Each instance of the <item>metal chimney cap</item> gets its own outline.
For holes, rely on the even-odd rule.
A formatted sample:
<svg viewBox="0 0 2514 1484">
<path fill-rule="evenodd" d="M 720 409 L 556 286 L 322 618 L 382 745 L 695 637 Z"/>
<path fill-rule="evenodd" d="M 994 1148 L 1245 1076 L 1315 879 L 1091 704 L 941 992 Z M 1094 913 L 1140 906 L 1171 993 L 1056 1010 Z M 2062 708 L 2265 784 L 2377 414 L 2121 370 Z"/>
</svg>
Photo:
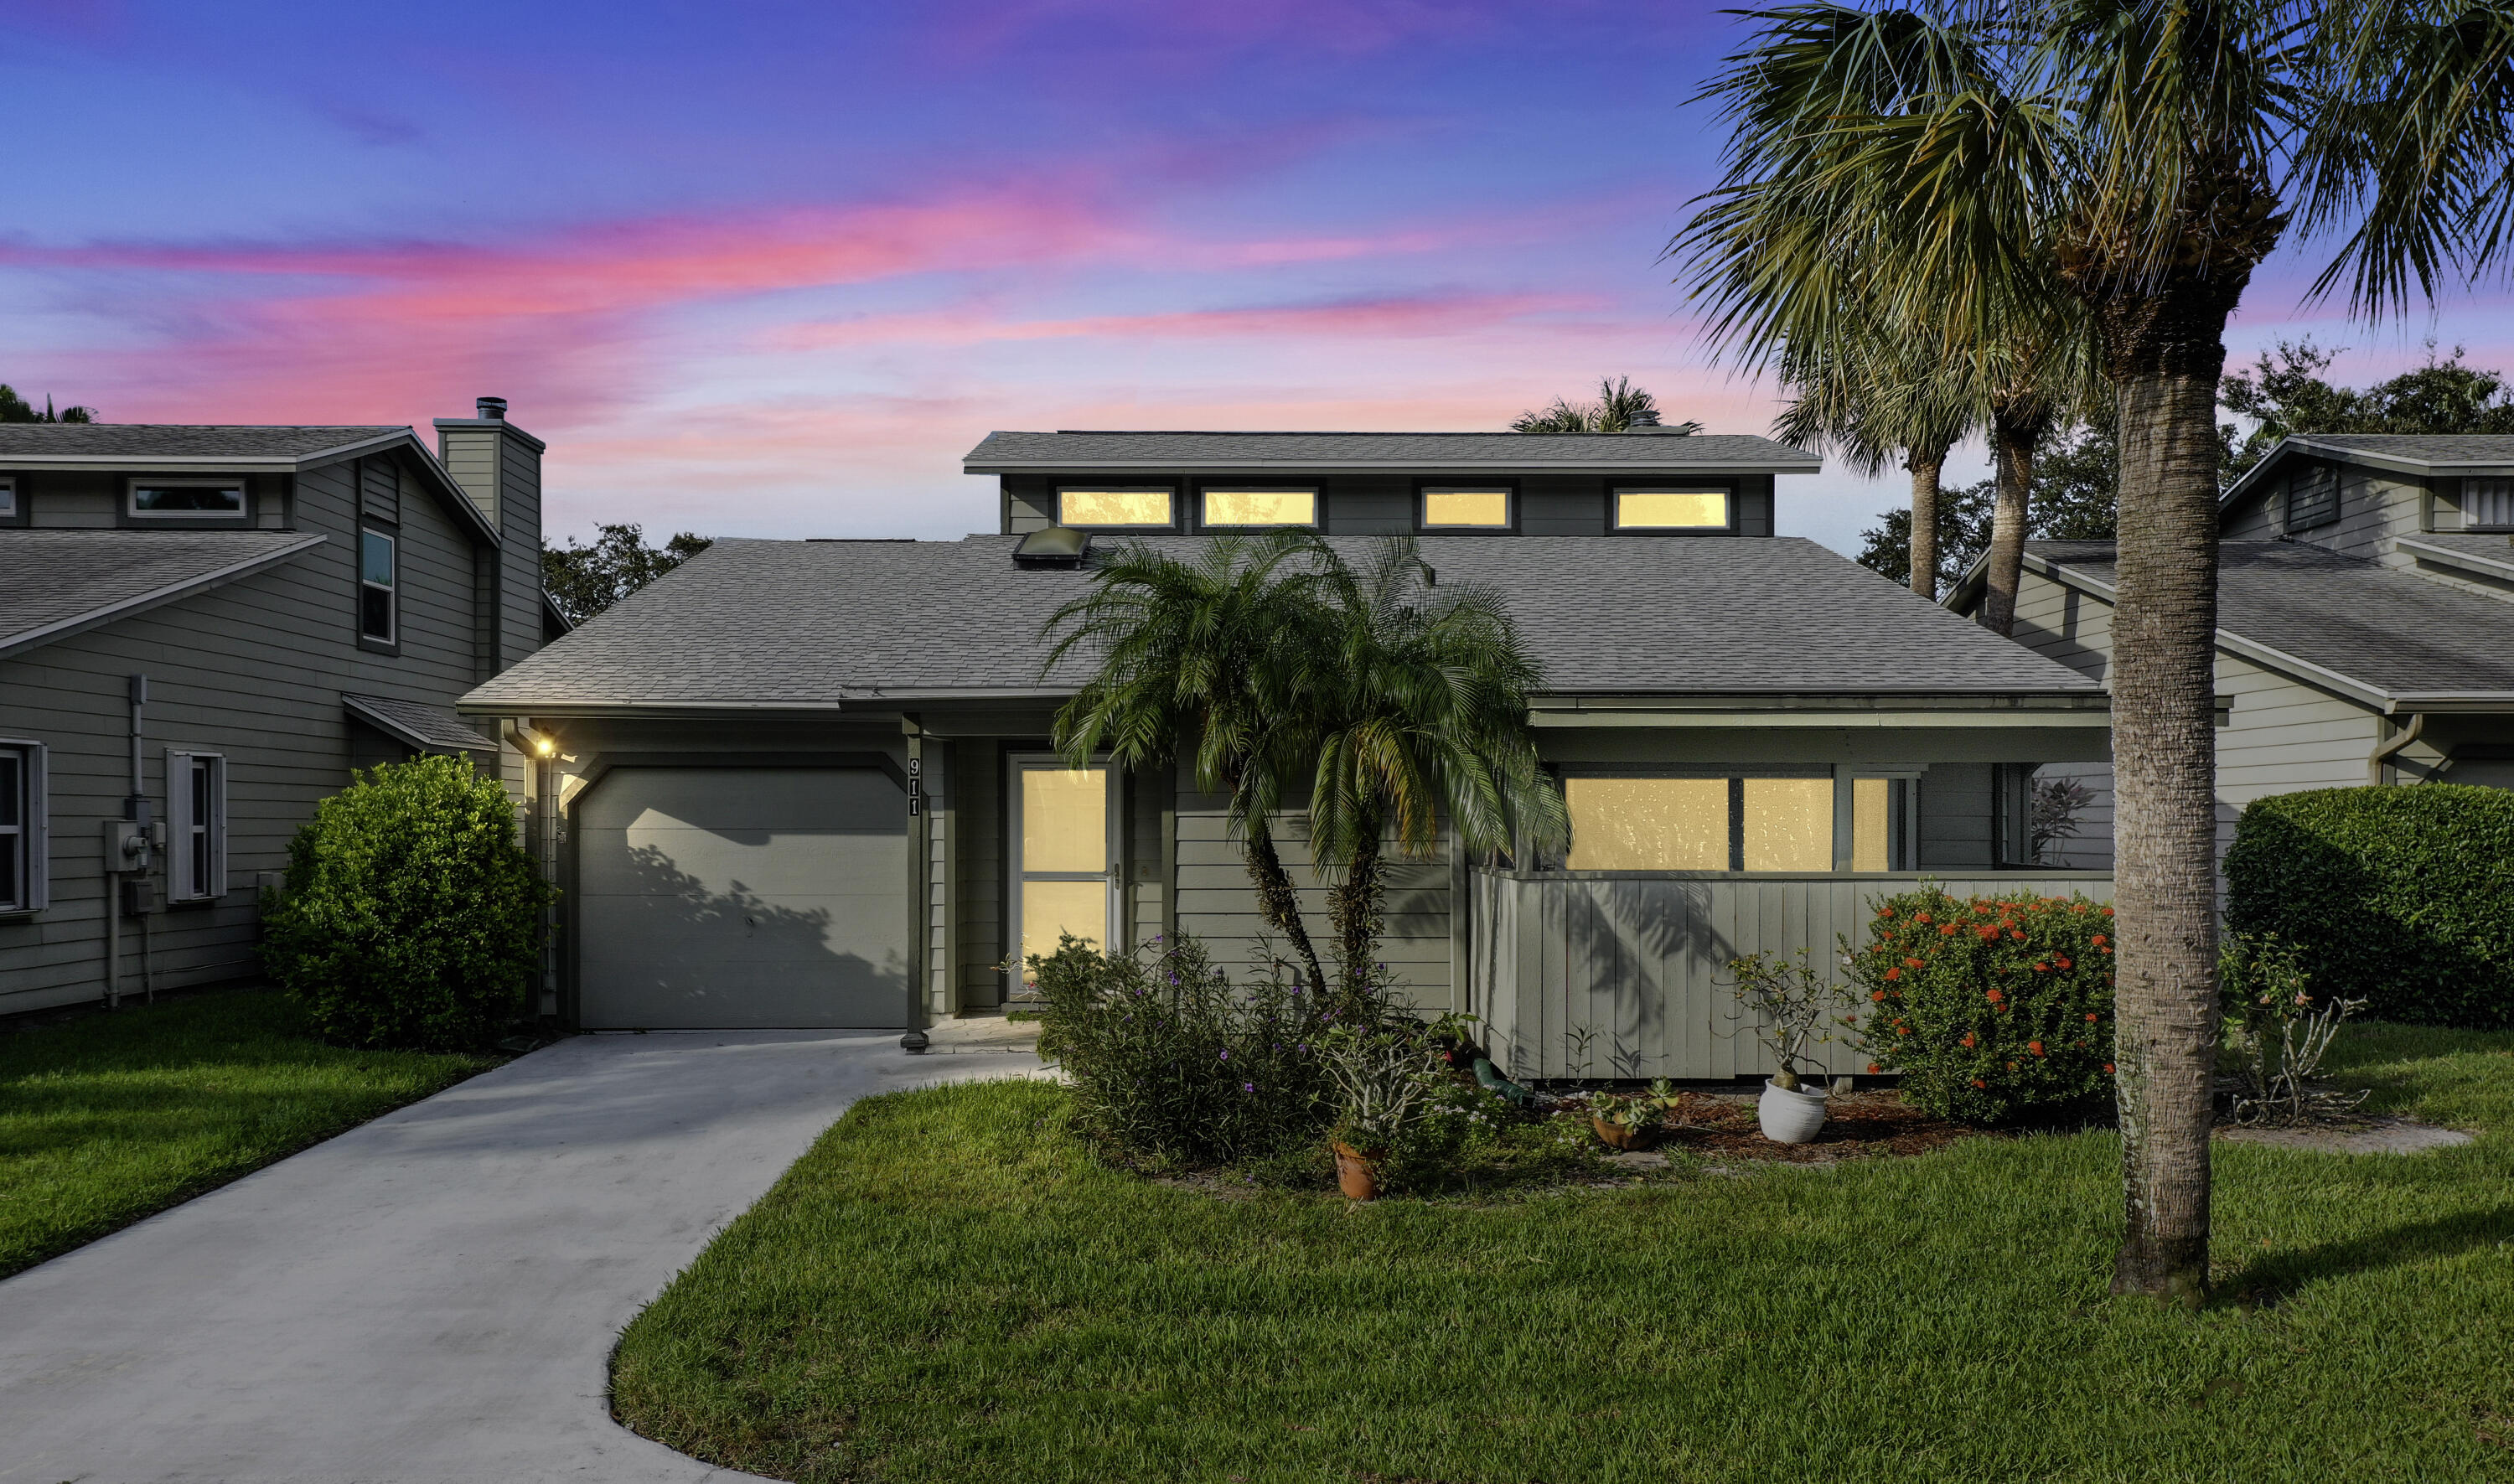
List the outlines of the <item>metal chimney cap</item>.
<svg viewBox="0 0 2514 1484">
<path fill-rule="evenodd" d="M 507 400 L 502 397 L 482 396 L 476 399 L 476 416 L 481 421 L 505 421 L 507 409 Z"/>
<path fill-rule="evenodd" d="M 1627 426 L 1632 429 L 1656 428 L 1660 423 L 1659 413 L 1653 408 L 1642 408 L 1632 411 L 1628 416 Z"/>
</svg>

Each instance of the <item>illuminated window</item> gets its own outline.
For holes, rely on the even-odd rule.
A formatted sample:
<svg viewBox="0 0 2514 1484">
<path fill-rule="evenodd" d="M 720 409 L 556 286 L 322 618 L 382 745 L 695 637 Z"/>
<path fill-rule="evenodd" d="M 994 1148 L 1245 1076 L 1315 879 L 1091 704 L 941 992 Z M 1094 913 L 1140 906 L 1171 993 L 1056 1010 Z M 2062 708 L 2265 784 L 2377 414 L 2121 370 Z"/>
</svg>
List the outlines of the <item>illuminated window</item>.
<svg viewBox="0 0 2514 1484">
<path fill-rule="evenodd" d="M 133 516 L 178 519 L 210 519 L 238 517 L 245 513 L 245 491 L 240 481 L 134 481 L 129 488 L 129 511 Z"/>
<path fill-rule="evenodd" d="M 1318 490 L 1314 487 L 1255 487 L 1206 488 L 1202 494 L 1202 521 L 1207 527 L 1230 526 L 1267 527 L 1279 526 L 1309 526 L 1317 524 Z"/>
<path fill-rule="evenodd" d="M 1621 488 L 1614 491 L 1616 530 L 1724 530 L 1730 527 L 1730 494 L 1724 489 Z"/>
<path fill-rule="evenodd" d="M 1834 865 L 1834 782 L 1831 778 L 1794 779 L 1749 778 L 1740 781 L 1743 799 L 1741 868 L 1752 871 L 1830 871 Z"/>
<path fill-rule="evenodd" d="M 1892 868 L 1892 838 L 1891 796 L 1895 781 L 1879 778 L 1852 779 L 1852 841 L 1850 868 L 1857 871 L 1885 871 Z"/>
<path fill-rule="evenodd" d="M 1425 530 L 1453 529 L 1508 529 L 1512 523 L 1511 504 L 1512 492 L 1508 488 L 1436 487 L 1426 487 L 1422 493 L 1422 525 Z"/>
<path fill-rule="evenodd" d="M 1721 870 L 1730 869 L 1731 847 L 1729 781 L 1725 779 L 1627 779 L 1574 778 L 1565 781 L 1572 829 L 1572 848 L 1565 863 L 1571 869 Z"/>
<path fill-rule="evenodd" d="M 1173 525 L 1171 486 L 1059 487 L 1058 493 L 1058 524 L 1071 527 L 1167 527 Z"/>
</svg>

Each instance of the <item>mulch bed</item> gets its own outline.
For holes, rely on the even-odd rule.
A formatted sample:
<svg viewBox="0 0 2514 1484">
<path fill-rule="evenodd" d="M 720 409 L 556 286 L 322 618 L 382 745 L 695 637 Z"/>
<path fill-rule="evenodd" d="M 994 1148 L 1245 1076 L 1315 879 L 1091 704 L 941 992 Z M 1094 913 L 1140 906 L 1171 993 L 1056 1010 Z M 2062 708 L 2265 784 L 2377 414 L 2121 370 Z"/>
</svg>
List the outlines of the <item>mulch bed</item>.
<svg viewBox="0 0 2514 1484">
<path fill-rule="evenodd" d="M 1722 1162 L 1739 1160 L 1824 1163 L 1855 1158 L 1916 1155 L 1942 1147 L 1960 1139 L 1984 1135 L 1983 1130 L 1931 1117 L 1902 1103 L 1891 1090 L 1837 1094 L 1829 1100 L 1829 1119 L 1811 1142 L 1795 1144 L 1776 1143 L 1760 1134 L 1754 1095 L 1684 1092 L 1678 1107 L 1670 1112 L 1652 1146 L 1666 1152 L 1684 1151 Z"/>
</svg>

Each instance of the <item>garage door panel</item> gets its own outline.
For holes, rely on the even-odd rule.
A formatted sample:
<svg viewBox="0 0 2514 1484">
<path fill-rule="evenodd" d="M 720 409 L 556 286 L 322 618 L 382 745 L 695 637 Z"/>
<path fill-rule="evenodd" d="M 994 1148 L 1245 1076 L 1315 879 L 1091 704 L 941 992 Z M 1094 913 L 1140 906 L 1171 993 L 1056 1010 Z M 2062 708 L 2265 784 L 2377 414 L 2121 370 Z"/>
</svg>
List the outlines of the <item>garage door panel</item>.
<svg viewBox="0 0 2514 1484">
<path fill-rule="evenodd" d="M 894 1026 L 904 1023 L 908 1010 L 905 797 L 884 773 L 866 769 L 620 769 L 582 797 L 576 814 L 581 1019 L 588 1027 Z"/>
</svg>

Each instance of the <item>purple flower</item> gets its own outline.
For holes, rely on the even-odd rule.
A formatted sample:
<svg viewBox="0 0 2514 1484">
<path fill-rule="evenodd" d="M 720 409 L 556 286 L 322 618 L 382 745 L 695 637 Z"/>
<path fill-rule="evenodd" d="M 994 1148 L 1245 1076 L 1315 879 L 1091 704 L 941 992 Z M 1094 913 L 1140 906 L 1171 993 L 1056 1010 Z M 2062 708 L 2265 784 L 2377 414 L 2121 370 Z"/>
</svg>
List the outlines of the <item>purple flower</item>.
<svg viewBox="0 0 2514 1484">
<path fill-rule="evenodd" d="M 1253 1093 L 1255 1091 L 1253 1082 L 1243 1082 L 1243 1092 Z"/>
<path fill-rule="evenodd" d="M 1231 1053 L 1225 1048 L 1220 1054 L 1220 1060 L 1228 1062 Z"/>
</svg>

